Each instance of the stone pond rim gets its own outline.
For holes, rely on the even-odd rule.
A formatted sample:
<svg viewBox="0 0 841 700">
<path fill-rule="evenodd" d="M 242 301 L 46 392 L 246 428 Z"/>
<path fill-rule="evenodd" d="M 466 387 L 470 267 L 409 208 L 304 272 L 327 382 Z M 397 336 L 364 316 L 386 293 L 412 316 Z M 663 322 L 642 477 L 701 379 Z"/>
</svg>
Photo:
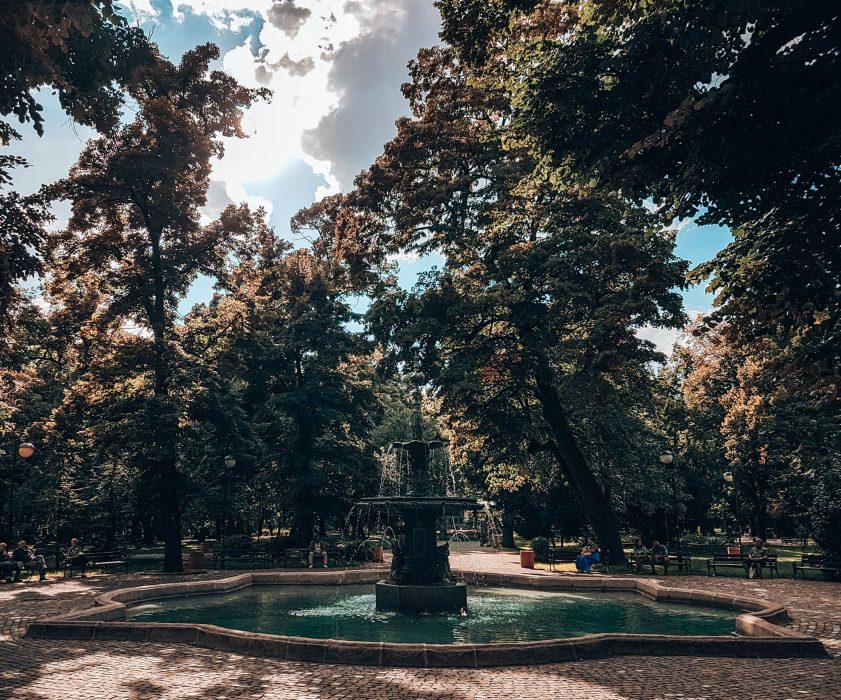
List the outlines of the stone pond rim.
<svg viewBox="0 0 841 700">
<path fill-rule="evenodd" d="M 146 643 L 181 643 L 205 648 L 260 657 L 323 663 L 408 667 L 481 667 L 529 665 L 626 655 L 707 656 L 739 658 L 829 658 L 826 650 L 817 638 L 781 626 L 788 620 L 785 608 L 767 601 L 692 589 L 669 588 L 654 580 L 596 575 L 585 578 L 573 576 L 544 577 L 535 575 L 461 571 L 458 576 L 468 583 L 542 590 L 634 591 L 653 600 L 717 607 L 737 611 L 736 628 L 740 636 L 712 637 L 608 633 L 530 642 L 475 644 L 411 644 L 320 639 L 245 632 L 204 624 L 142 622 L 126 622 L 126 606 L 152 600 L 199 594 L 231 592 L 252 585 L 371 583 L 380 575 L 376 569 L 314 572 L 251 572 L 224 579 L 154 584 L 110 591 L 97 597 L 95 607 L 31 623 L 25 636 L 29 639 L 119 640 Z"/>
</svg>

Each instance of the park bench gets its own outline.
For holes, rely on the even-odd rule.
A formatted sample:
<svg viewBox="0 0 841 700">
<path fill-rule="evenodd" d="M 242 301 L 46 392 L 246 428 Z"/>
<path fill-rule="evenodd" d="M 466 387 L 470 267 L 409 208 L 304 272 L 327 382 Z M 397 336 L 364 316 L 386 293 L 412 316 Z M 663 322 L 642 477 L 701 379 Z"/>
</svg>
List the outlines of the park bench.
<svg viewBox="0 0 841 700">
<path fill-rule="evenodd" d="M 747 576 L 749 575 L 746 563 L 750 561 L 748 557 L 744 555 L 734 554 L 728 554 L 724 555 L 718 554 L 711 558 L 707 559 L 707 568 L 708 576 L 715 576 L 718 569 L 724 569 L 731 568 L 744 570 Z M 768 570 L 772 577 L 778 576 L 777 559 L 777 555 L 773 554 L 769 554 L 758 570 L 759 575 L 761 578 L 763 570 Z"/>
<path fill-rule="evenodd" d="M 827 556 L 823 554 L 804 554 L 799 562 L 793 562 L 793 570 L 794 578 L 797 579 L 798 571 L 800 572 L 803 579 L 805 580 L 806 571 L 819 571 L 823 573 L 829 573 L 835 576 L 841 576 L 841 558 L 835 558 Z"/>
<path fill-rule="evenodd" d="M 230 568 L 269 568 L 270 564 L 270 558 L 268 552 L 261 548 L 227 548 L 223 547 L 214 551 L 213 564 L 213 568 L 229 569 Z"/>
<path fill-rule="evenodd" d="M 115 550 L 98 550 L 94 551 L 85 551 L 84 553 L 87 559 L 86 569 L 96 569 L 104 571 L 115 569 L 123 569 L 126 574 L 129 570 L 129 558 L 127 553 Z M 80 566 L 75 566 L 70 562 L 65 560 L 63 554 L 61 554 L 63 574 L 65 576 L 72 576 L 73 570 L 80 569 Z"/>
<path fill-rule="evenodd" d="M 556 571 L 555 565 L 558 563 L 575 563 L 577 557 L 580 553 L 580 549 L 570 549 L 550 548 L 549 553 L 549 565 L 551 571 Z M 592 568 L 602 572 L 609 572 L 609 552 L 606 550 L 600 550 L 600 563 L 593 564 Z"/>
<path fill-rule="evenodd" d="M 682 551 L 680 555 L 672 554 L 668 554 L 668 569 L 666 569 L 663 563 L 655 563 L 655 572 L 657 566 L 664 567 L 664 575 L 668 573 L 668 570 L 676 571 L 679 573 L 692 574 L 692 561 L 690 553 Z M 637 559 L 632 555 L 627 555 L 626 561 L 629 573 L 636 573 Z M 640 566 L 643 572 L 651 567 L 650 562 L 646 561 Z"/>
</svg>

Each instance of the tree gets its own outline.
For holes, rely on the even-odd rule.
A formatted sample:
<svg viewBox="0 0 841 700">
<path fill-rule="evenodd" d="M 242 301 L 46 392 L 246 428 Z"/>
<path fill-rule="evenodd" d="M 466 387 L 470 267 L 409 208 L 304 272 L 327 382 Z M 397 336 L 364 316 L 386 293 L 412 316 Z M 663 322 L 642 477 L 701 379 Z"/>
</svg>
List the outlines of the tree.
<svg viewBox="0 0 841 700">
<path fill-rule="evenodd" d="M 209 43 L 186 53 L 177 67 L 162 59 L 136 74 L 137 117 L 130 123 L 88 143 L 62 188 L 72 203 L 72 213 L 67 229 L 56 235 L 51 248 L 54 263 L 64 266 L 66 276 L 92 274 L 91 280 L 103 295 L 103 305 L 95 312 L 107 321 L 129 322 L 149 332 L 147 361 L 153 374 L 145 413 L 151 442 L 147 468 L 156 475 L 166 543 L 165 571 L 181 570 L 181 532 L 177 466 L 178 397 L 173 394 L 173 381 L 178 355 L 173 329 L 177 304 L 199 272 L 211 273 L 222 267 L 234 233 L 221 226 L 200 226 L 198 209 L 205 203 L 210 171 L 210 158 L 224 155 L 220 136 L 243 136 L 238 123 L 243 109 L 269 93 L 243 88 L 222 71 L 209 71 L 209 63 L 219 57 L 218 49 Z"/>
<path fill-rule="evenodd" d="M 504 91 L 481 89 L 474 74 L 447 49 L 427 49 L 410 66 L 413 82 L 403 87 L 414 117 L 398 120 L 398 133 L 337 209 L 333 221 L 353 219 L 359 225 L 353 229 L 355 248 L 375 250 L 384 243 L 392 250 L 441 251 L 447 258 L 443 272 L 430 274 L 412 295 L 381 288 L 367 318 L 376 335 L 404 360 L 421 362 L 424 372 L 441 391 L 445 413 L 467 416 L 483 434 L 519 434 L 533 450 L 547 450 L 555 459 L 602 544 L 618 561 L 623 558 L 615 509 L 587 457 L 586 438 L 572 397 L 586 395 L 613 402 L 624 400 L 649 382 L 645 363 L 657 357 L 651 346 L 635 337 L 634 329 L 647 323 L 672 327 L 682 322 L 680 298 L 671 288 L 680 285 L 685 265 L 672 256 L 673 235 L 660 229 L 653 216 L 617 197 L 568 188 L 559 173 L 530 158 L 525 150 L 505 148 L 502 129 L 511 111 Z"/>
<path fill-rule="evenodd" d="M 269 494 L 265 504 L 285 513 L 295 539 L 304 546 L 310 541 L 317 519 L 322 528 L 328 520 L 344 519 L 357 497 L 377 489 L 376 463 L 370 437 L 379 406 L 373 391 L 373 366 L 366 356 L 371 348 L 361 334 L 347 330 L 347 324 L 356 318 L 345 299 L 351 291 L 343 266 L 317 252 L 324 248 L 316 243 L 313 251 L 293 249 L 264 224 L 261 213 L 253 217 L 236 250 L 237 264 L 219 283 L 225 293 L 217 295 L 209 306 L 195 309 L 186 326 L 191 352 L 202 353 L 200 364 L 232 385 L 232 394 L 251 437 L 253 469 L 245 482 L 272 484 L 278 493 Z"/>
<path fill-rule="evenodd" d="M 841 236 L 836 203 L 841 192 L 841 127 L 838 42 L 841 35 L 841 16 L 834 0 L 732 2 L 712 0 L 706 2 L 593 0 L 584 3 L 493 0 L 489 2 L 441 2 L 445 36 L 465 60 L 485 66 L 512 95 L 511 140 L 527 148 L 533 157 L 550 161 L 572 180 L 655 202 L 664 221 L 698 214 L 698 222 L 729 225 L 736 240 L 694 274 L 697 282 L 710 277 L 718 308 L 709 317 L 742 346 L 767 336 L 782 341 L 777 358 L 763 365 L 770 376 L 782 377 L 781 386 L 814 393 L 819 401 L 834 401 L 839 395 L 841 299 L 836 292 L 841 270 Z"/>
<path fill-rule="evenodd" d="M 3 2 L 4 40 L 0 46 L 0 117 L 16 116 L 20 123 L 30 122 L 39 135 L 43 135 L 42 105 L 38 103 L 37 90 L 50 85 L 66 113 L 77 122 L 103 130 L 112 128 L 117 122 L 124 99 L 124 88 L 129 87 L 135 68 L 153 61 L 153 51 L 142 30 L 129 26 L 125 19 L 114 12 L 111 0 L 20 0 Z M 51 219 L 48 193 L 41 192 L 25 197 L 13 191 L 0 194 L 0 326 L 5 322 L 13 284 L 40 271 L 39 250 L 45 239 L 44 227 Z M 14 168 L 27 166 L 26 160 L 16 156 L 0 155 L 0 186 L 10 185 Z M 7 146 L 21 135 L 4 119 L 0 119 L 0 144 Z"/>
</svg>

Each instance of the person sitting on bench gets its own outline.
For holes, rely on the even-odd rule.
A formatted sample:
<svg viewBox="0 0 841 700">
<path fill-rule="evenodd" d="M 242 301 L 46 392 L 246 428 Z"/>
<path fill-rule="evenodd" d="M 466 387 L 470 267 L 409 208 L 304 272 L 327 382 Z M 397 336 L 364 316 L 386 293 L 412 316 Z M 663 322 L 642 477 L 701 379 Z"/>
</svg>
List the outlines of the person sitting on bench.
<svg viewBox="0 0 841 700">
<path fill-rule="evenodd" d="M 47 580 L 46 572 L 47 568 L 44 558 L 40 555 L 36 555 L 34 549 L 29 547 L 25 540 L 20 540 L 11 558 L 23 568 L 29 570 L 37 569 L 39 573 L 39 581 Z M 15 571 L 15 580 L 19 580 L 20 574 L 20 567 Z"/>
<path fill-rule="evenodd" d="M 655 565 L 660 563 L 664 568 L 664 575 L 668 575 L 669 561 L 669 555 L 667 547 L 655 539 L 652 543 L 649 560 L 651 568 L 651 573 L 656 574 Z"/>
<path fill-rule="evenodd" d="M 750 551 L 748 557 L 743 562 L 748 578 L 759 578 L 762 574 L 762 568 L 768 559 L 769 551 L 764 540 L 758 537 L 754 542 L 754 545 Z"/>
<path fill-rule="evenodd" d="M 586 539 L 581 551 L 581 554 L 576 557 L 576 567 L 577 571 L 585 573 L 591 573 L 591 565 L 600 563 L 600 552 L 597 544 L 590 545 Z"/>
<path fill-rule="evenodd" d="M 74 537 L 70 542 L 70 546 L 64 554 L 65 562 L 71 569 L 76 568 L 80 569 L 82 578 L 86 577 L 86 568 L 88 560 L 80 544 L 78 539 Z"/>
<path fill-rule="evenodd" d="M 313 540 L 309 543 L 309 549 L 308 560 L 309 568 L 313 568 L 313 565 L 315 557 L 321 557 L 323 560 L 323 567 L 328 568 L 328 553 L 321 543 L 319 534 L 315 534 Z"/>
<path fill-rule="evenodd" d="M 648 549 L 645 547 L 640 538 L 637 538 L 634 543 L 634 547 L 632 551 L 632 556 L 635 563 L 635 573 L 641 573 L 644 564 L 648 563 L 649 557 Z"/>
<path fill-rule="evenodd" d="M 9 553 L 5 542 L 0 542 L 0 578 L 4 579 L 6 583 L 12 582 L 13 576 L 18 570 L 17 564 L 12 559 Z"/>
</svg>

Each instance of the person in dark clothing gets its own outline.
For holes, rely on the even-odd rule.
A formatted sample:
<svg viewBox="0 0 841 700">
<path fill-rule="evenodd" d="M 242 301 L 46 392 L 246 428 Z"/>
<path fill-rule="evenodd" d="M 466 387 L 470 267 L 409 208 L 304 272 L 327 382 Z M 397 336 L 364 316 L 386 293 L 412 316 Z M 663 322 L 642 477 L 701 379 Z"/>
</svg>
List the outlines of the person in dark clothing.
<svg viewBox="0 0 841 700">
<path fill-rule="evenodd" d="M 36 569 L 39 573 L 39 580 L 43 581 L 47 579 L 46 573 L 48 568 L 42 555 L 36 555 L 34 549 L 29 547 L 25 540 L 20 540 L 12 555 L 12 559 L 21 566 L 15 572 L 15 580 L 19 580 L 20 572 L 20 568 L 31 570 Z"/>
<path fill-rule="evenodd" d="M 14 573 L 18 570 L 17 564 L 12 559 L 5 542 L 0 542 L 0 577 L 8 583 L 12 581 Z"/>
<path fill-rule="evenodd" d="M 77 538 L 72 538 L 70 544 L 64 555 L 66 563 L 72 568 L 77 568 L 81 570 L 81 577 L 86 577 L 86 567 L 88 563 L 88 560 Z"/>
<path fill-rule="evenodd" d="M 313 568 L 313 564 L 316 557 L 322 559 L 324 568 L 328 568 L 328 554 L 326 549 L 321 542 L 319 534 L 316 533 L 309 545 L 308 560 L 309 568 Z"/>
</svg>

